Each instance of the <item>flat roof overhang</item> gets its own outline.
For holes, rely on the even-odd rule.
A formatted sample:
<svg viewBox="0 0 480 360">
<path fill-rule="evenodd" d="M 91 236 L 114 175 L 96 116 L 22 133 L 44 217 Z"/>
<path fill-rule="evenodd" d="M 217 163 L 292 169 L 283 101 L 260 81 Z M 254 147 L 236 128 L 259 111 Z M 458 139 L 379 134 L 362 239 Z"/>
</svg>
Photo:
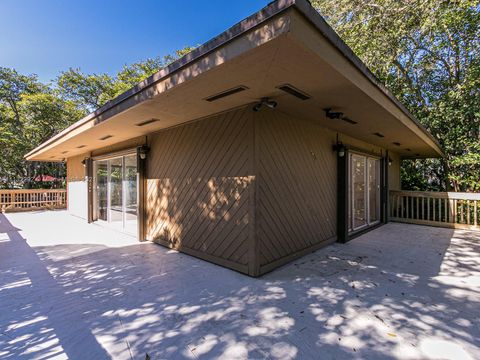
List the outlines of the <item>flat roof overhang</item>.
<svg viewBox="0 0 480 360">
<path fill-rule="evenodd" d="M 157 73 L 31 151 L 24 157 L 32 161 L 58 161 L 136 137 L 196 120 L 227 110 L 259 101 L 264 96 L 278 101 L 277 111 L 310 121 L 369 143 L 397 152 L 403 157 L 439 157 L 444 155 L 437 142 L 413 117 L 395 97 L 377 80 L 306 0 L 279 0 L 266 7 Z M 282 84 L 290 84 L 310 96 L 309 100 L 302 100 L 279 89 Z M 343 113 L 357 124 L 326 118 L 324 108 L 330 108 Z M 246 90 L 208 102 L 208 97 L 242 85 Z M 153 119 L 157 120 L 143 126 L 137 125 Z"/>
</svg>

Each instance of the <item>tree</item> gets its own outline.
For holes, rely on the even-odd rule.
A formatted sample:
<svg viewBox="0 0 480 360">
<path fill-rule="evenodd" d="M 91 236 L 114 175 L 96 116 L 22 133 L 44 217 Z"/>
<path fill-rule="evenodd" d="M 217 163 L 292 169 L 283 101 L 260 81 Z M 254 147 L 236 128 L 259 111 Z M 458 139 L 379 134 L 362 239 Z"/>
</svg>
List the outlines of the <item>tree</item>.
<svg viewBox="0 0 480 360">
<path fill-rule="evenodd" d="M 76 69 L 70 68 L 69 70 L 62 73 L 57 79 L 56 83 L 59 94 L 63 99 L 75 102 L 79 108 L 82 108 L 90 112 L 104 104 L 115 96 L 115 88 L 114 79 L 110 76 L 106 74 L 83 74 L 80 69 Z"/>
<path fill-rule="evenodd" d="M 128 65 L 124 65 L 122 69 L 113 77 L 107 74 L 83 74 L 80 69 L 70 69 L 64 72 L 56 79 L 56 85 L 59 93 L 62 98 L 77 103 L 79 107 L 89 111 L 93 111 L 155 73 L 164 67 L 193 50 L 193 47 L 186 47 L 172 54 L 161 57 L 151 58 Z"/>
<path fill-rule="evenodd" d="M 147 60 L 124 66 L 115 76 L 104 74 L 85 74 L 79 69 L 70 69 L 60 74 L 53 85 L 46 85 L 39 82 L 36 75 L 23 75 L 12 69 L 0 67 L 0 188 L 45 186 L 32 181 L 37 175 L 52 175 L 56 177 L 61 177 L 65 175 L 65 167 L 56 163 L 40 162 L 26 162 L 23 157 L 26 153 L 84 116 L 122 93 L 178 58 L 194 49 L 187 47 L 170 55 Z"/>
<path fill-rule="evenodd" d="M 31 179 L 40 174 L 52 173 L 59 176 L 59 167 L 51 163 L 26 163 L 22 157 L 31 149 L 63 129 L 71 123 L 72 119 L 76 120 L 86 114 L 78 109 L 75 104 L 58 98 L 52 90 L 38 81 L 35 75 L 21 75 L 12 69 L 0 68 L 0 146 L 2 153 L 0 160 L 0 187 L 32 186 Z"/>
<path fill-rule="evenodd" d="M 431 184 L 437 184 L 437 190 L 446 189 L 473 191 L 479 189 L 477 184 L 480 177 L 480 57 L 480 0 L 315 0 L 313 4 L 345 41 L 376 75 L 409 109 L 437 139 L 445 151 L 446 157 L 440 160 L 416 161 L 405 164 L 403 180 L 414 177 L 412 171 L 418 171 L 425 174 Z M 408 181 L 403 184 L 409 186 Z"/>
</svg>

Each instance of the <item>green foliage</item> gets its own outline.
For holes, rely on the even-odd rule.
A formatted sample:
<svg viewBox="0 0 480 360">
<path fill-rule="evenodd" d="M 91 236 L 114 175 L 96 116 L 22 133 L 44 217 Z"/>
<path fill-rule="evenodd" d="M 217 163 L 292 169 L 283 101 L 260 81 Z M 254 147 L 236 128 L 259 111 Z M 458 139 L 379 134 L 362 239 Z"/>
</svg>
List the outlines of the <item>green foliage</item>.
<svg viewBox="0 0 480 360">
<path fill-rule="evenodd" d="M 64 169 L 56 164 L 48 163 L 26 163 L 22 157 L 35 146 L 46 140 L 70 124 L 72 119 L 76 120 L 85 115 L 85 112 L 80 111 L 75 104 L 61 99 L 48 87 L 40 83 L 34 75 L 27 76 L 19 74 L 14 69 L 0 68 L 0 146 L 1 150 L 0 165 L 0 188 L 19 187 L 30 187 L 36 185 L 30 180 L 41 174 L 50 174 L 58 178 L 64 175 Z"/>
<path fill-rule="evenodd" d="M 104 74 L 85 74 L 79 69 L 70 69 L 60 74 L 53 85 L 46 85 L 39 82 L 36 75 L 23 75 L 12 69 L 0 67 L 0 188 L 31 187 L 45 187 L 52 184 L 44 184 L 32 181 L 38 175 L 51 175 L 58 178 L 65 177 L 65 169 L 64 164 L 27 162 L 23 159 L 24 155 L 37 146 L 70 125 L 151 75 L 178 58 L 190 52 L 193 48 L 188 47 L 161 58 L 149 59 L 129 65 L 125 65 L 115 76 Z"/>
<path fill-rule="evenodd" d="M 80 69 L 73 69 L 71 68 L 67 71 L 62 73 L 57 79 L 58 92 L 63 99 L 72 101 L 78 104 L 79 107 L 88 111 L 92 111 L 101 106 L 114 97 L 115 93 L 115 83 L 113 78 L 106 74 L 85 74 L 80 71 Z"/>
<path fill-rule="evenodd" d="M 479 147 L 480 127 L 480 0 L 372 0 L 367 2 L 363 0 L 317 0 L 312 2 L 344 40 L 375 74 L 409 109 L 440 143 L 446 154 L 445 159 L 431 160 L 420 160 L 410 163 L 406 162 L 402 174 L 403 183 L 406 188 L 433 189 L 439 190 L 476 191 L 480 177 Z M 427 180 L 421 182 L 417 174 L 423 174 Z"/>
<path fill-rule="evenodd" d="M 110 76 L 106 74 L 84 74 L 78 69 L 70 69 L 62 73 L 57 79 L 58 92 L 63 99 L 73 101 L 81 108 L 92 111 L 103 105 L 155 73 L 172 62 L 190 52 L 194 48 L 190 47 L 186 47 L 177 51 L 173 54 L 137 62 L 130 65 L 124 65 L 122 69 L 114 76 Z"/>
</svg>

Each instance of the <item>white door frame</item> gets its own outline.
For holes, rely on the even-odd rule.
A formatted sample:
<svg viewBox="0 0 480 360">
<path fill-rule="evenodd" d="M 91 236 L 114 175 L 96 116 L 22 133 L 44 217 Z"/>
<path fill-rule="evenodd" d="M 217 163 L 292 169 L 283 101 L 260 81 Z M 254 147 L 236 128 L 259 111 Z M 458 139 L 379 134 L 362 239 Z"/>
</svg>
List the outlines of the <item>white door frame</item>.
<svg viewBox="0 0 480 360">
<path fill-rule="evenodd" d="M 375 166 L 377 189 L 375 189 L 376 197 L 380 197 L 380 190 L 381 182 L 380 169 L 381 171 L 380 162 L 381 158 L 376 156 L 369 155 L 359 152 L 348 152 L 349 159 L 348 160 L 348 193 L 349 199 L 348 222 L 349 220 L 348 229 L 351 233 L 380 223 L 380 213 L 381 209 L 380 202 L 376 199 L 376 204 L 377 220 L 372 221 L 370 217 L 370 200 L 369 177 L 370 173 L 369 166 L 369 160 L 375 160 Z M 364 190 L 364 206 L 363 213 L 364 211 L 365 224 L 355 227 L 355 220 L 354 215 L 355 211 L 354 198 L 353 173 L 353 156 L 363 157 L 364 161 L 364 172 L 363 176 Z"/>
</svg>

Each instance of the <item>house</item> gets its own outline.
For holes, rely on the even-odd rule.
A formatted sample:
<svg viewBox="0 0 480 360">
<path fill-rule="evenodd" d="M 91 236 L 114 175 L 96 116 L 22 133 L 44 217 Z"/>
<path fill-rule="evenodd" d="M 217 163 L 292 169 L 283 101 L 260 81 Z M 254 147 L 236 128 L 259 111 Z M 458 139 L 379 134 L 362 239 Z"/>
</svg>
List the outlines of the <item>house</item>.
<svg viewBox="0 0 480 360">
<path fill-rule="evenodd" d="M 39 146 L 25 156 L 30 161 L 67 161 L 68 210 L 73 215 L 135 235 L 140 241 L 149 240 L 252 276 L 258 276 L 300 256 L 336 241 L 344 242 L 388 221 L 388 189 L 400 189 L 400 162 L 402 158 L 442 156 L 442 150 L 435 140 L 370 72 L 306 0 L 277 0 L 160 71 Z"/>
</svg>

